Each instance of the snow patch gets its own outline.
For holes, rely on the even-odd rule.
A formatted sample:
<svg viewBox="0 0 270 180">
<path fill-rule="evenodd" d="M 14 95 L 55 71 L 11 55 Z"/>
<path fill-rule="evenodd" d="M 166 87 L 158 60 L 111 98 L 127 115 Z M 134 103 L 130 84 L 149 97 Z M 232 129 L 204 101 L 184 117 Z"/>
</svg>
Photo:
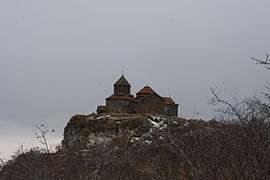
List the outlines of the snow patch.
<svg viewBox="0 0 270 180">
<path fill-rule="evenodd" d="M 132 138 L 131 140 L 130 138 L 130 142 L 134 143 L 135 142 L 140 140 L 140 138 Z"/>
<path fill-rule="evenodd" d="M 187 123 L 186 121 L 184 124 L 185 127 L 188 127 L 189 125 L 188 121 Z"/>
<path fill-rule="evenodd" d="M 105 118 L 108 118 L 112 116 L 110 115 L 104 115 L 106 116 L 101 116 L 97 118 L 97 120 Z"/>
<path fill-rule="evenodd" d="M 101 133 L 97 135 L 93 134 L 90 134 L 88 138 L 88 146 L 103 145 L 105 145 L 111 142 L 112 141 L 112 137 L 105 136 L 105 134 Z"/>
<path fill-rule="evenodd" d="M 164 140 L 165 138 L 162 136 L 159 137 L 160 140 Z"/>
<path fill-rule="evenodd" d="M 151 116 L 149 117 L 153 120 L 157 120 L 160 121 L 161 119 L 161 117 L 159 116 Z"/>
<path fill-rule="evenodd" d="M 147 144 L 152 144 L 152 141 L 146 140 L 143 142 Z"/>
<path fill-rule="evenodd" d="M 160 128 L 164 125 L 163 121 L 159 122 L 152 121 L 151 119 L 148 119 L 149 121 L 153 126 L 154 127 L 159 129 Z"/>
<path fill-rule="evenodd" d="M 156 122 L 150 119 L 148 119 L 150 123 L 151 123 L 153 127 L 161 130 L 167 128 L 167 123 L 166 125 L 163 121 L 157 122 Z M 151 128 L 149 133 L 153 131 L 152 130 Z"/>
</svg>

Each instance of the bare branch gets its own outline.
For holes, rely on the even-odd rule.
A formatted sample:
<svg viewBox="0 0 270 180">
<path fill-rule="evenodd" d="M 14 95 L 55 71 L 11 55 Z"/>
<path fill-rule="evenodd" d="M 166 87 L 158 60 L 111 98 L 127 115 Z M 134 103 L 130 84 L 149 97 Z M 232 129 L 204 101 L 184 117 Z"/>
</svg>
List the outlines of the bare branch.
<svg viewBox="0 0 270 180">
<path fill-rule="evenodd" d="M 55 131 L 54 129 L 50 130 L 45 124 L 40 124 L 42 125 L 35 125 L 35 126 L 38 131 L 38 132 L 34 133 L 36 134 L 36 138 L 39 139 L 40 139 L 41 144 L 43 144 L 45 148 L 47 156 L 48 157 L 52 172 L 53 172 L 53 176 L 57 179 L 58 179 L 58 177 L 56 173 L 56 169 L 52 158 L 51 155 L 51 154 L 48 141 L 47 138 L 48 133 L 52 132 L 56 132 Z"/>
<path fill-rule="evenodd" d="M 240 122 L 245 126 L 245 122 L 242 116 L 237 109 L 237 105 L 238 106 L 244 102 L 238 103 L 236 105 L 232 105 L 232 104 L 225 100 L 220 98 L 215 88 L 210 88 L 211 94 L 212 92 L 213 98 L 209 100 L 215 105 L 222 104 L 230 108 L 230 110 L 234 113 L 232 114 L 236 115 Z"/>
<path fill-rule="evenodd" d="M 265 59 L 262 60 L 257 58 L 251 57 L 249 58 L 256 62 L 256 64 L 265 65 L 266 68 L 270 70 L 270 55 L 268 54 L 267 54 Z"/>
</svg>

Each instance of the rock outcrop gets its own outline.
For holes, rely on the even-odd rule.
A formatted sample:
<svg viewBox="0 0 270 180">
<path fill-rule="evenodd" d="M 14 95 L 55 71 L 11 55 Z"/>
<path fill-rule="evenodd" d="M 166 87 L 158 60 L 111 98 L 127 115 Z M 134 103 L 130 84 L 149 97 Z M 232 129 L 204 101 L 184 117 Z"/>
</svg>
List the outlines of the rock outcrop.
<svg viewBox="0 0 270 180">
<path fill-rule="evenodd" d="M 133 143 L 137 141 L 150 144 L 152 140 L 151 139 L 153 131 L 159 131 L 161 133 L 168 128 L 176 130 L 183 130 L 187 133 L 191 133 L 190 130 L 198 127 L 205 126 L 206 122 L 198 120 L 188 120 L 180 118 L 155 115 L 142 115 L 120 114 L 107 114 L 98 116 L 94 114 L 90 115 L 76 115 L 72 117 L 65 128 L 64 135 L 64 140 L 62 141 L 62 145 L 64 149 L 83 150 L 99 145 L 105 146 L 113 142 L 122 137 L 129 136 L 129 143 Z"/>
</svg>

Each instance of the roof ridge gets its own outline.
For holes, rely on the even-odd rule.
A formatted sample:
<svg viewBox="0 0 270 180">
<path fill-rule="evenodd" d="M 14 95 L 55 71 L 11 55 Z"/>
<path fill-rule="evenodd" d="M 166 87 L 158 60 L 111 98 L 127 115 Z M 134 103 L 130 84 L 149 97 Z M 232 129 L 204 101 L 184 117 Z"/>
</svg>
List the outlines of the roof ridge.
<svg viewBox="0 0 270 180">
<path fill-rule="evenodd" d="M 169 96 L 165 97 L 162 98 L 164 99 L 166 104 L 175 104 L 175 101 Z"/>
<path fill-rule="evenodd" d="M 141 90 L 136 93 L 138 94 L 157 94 L 150 86 L 146 85 L 147 86 L 144 86 Z"/>
</svg>

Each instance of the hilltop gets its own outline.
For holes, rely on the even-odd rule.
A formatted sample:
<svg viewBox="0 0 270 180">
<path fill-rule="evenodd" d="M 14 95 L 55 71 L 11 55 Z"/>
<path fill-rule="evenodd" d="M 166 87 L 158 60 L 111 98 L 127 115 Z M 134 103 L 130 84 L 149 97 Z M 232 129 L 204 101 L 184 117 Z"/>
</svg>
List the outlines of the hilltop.
<svg viewBox="0 0 270 180">
<path fill-rule="evenodd" d="M 142 114 L 109 113 L 100 115 L 93 114 L 87 115 L 74 115 L 68 122 L 64 131 L 64 136 L 61 149 L 54 153 L 49 154 L 35 149 L 20 155 L 6 165 L 0 173 L 0 180 L 16 180 L 20 179 L 25 180 L 33 179 L 38 180 L 44 179 L 49 180 L 70 180 L 72 179 L 85 180 L 97 179 L 101 180 L 110 179 L 137 180 L 159 179 L 163 180 L 186 179 L 249 179 L 256 168 L 257 172 L 253 177 L 268 177 L 270 166 L 270 160 L 267 154 L 267 142 L 263 133 L 260 134 L 260 140 L 257 132 L 261 132 L 262 124 L 253 127 L 255 134 L 248 136 L 244 133 L 245 129 L 242 125 L 236 122 L 218 122 L 214 120 L 209 121 L 186 119 L 181 118 L 147 114 L 143 115 Z M 269 124 L 264 124 L 265 128 Z M 251 155 L 254 159 L 250 159 Z M 255 162 L 262 162 L 258 164 Z"/>
<path fill-rule="evenodd" d="M 77 115 L 72 117 L 65 128 L 64 133 L 64 139 L 62 142 L 63 149 L 87 149 L 97 145 L 104 145 L 112 143 L 118 138 L 130 136 L 127 140 L 127 144 L 131 144 L 135 142 L 138 142 L 151 144 L 151 139 L 154 132 L 159 131 L 159 133 L 165 132 L 168 128 L 171 130 L 183 130 L 188 133 L 192 133 L 191 130 L 195 130 L 199 128 L 207 128 L 207 123 L 201 120 L 187 120 L 182 118 L 161 116 L 157 115 L 145 115 L 127 114 L 123 113 L 121 114 L 116 113 L 112 114 L 105 114 L 98 116 L 94 114 L 90 115 Z"/>
</svg>

